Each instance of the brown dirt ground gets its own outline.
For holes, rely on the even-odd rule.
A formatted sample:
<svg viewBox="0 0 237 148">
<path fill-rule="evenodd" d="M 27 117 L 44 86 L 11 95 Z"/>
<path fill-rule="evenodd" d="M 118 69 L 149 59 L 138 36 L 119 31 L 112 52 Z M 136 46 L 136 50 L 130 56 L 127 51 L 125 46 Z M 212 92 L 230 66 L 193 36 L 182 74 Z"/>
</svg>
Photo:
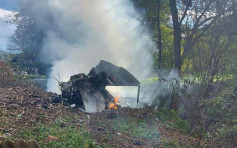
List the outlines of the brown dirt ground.
<svg viewBox="0 0 237 148">
<path fill-rule="evenodd" d="M 28 128 L 32 128 L 40 123 L 48 125 L 52 124 L 58 118 L 62 116 L 66 116 L 70 118 L 72 123 L 79 127 L 86 127 L 96 144 L 105 147 L 130 147 L 134 148 L 139 147 L 170 147 L 166 145 L 171 142 L 184 147 L 194 147 L 198 140 L 184 135 L 165 124 L 160 122 L 156 115 L 157 111 L 151 108 L 138 109 L 120 108 L 117 110 L 108 109 L 100 113 L 91 114 L 85 113 L 78 109 L 72 109 L 69 107 L 58 104 L 51 104 L 50 100 L 56 96 L 55 94 L 46 92 L 34 86 L 30 86 L 26 87 L 0 88 L 0 131 L 8 131 L 11 136 L 23 129 Z M 0 135 L 0 142 L 3 138 Z"/>
</svg>

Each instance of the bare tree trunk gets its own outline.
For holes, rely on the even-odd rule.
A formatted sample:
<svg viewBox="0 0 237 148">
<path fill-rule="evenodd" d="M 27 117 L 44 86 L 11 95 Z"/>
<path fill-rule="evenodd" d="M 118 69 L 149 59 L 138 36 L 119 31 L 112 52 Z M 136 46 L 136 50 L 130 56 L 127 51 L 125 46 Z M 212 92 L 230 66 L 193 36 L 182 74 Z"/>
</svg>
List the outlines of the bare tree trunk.
<svg viewBox="0 0 237 148">
<path fill-rule="evenodd" d="M 158 21 L 157 19 L 158 27 L 157 25 L 158 29 L 158 41 L 159 55 L 159 63 L 158 61 L 159 65 L 158 65 L 160 70 L 161 68 L 162 70 L 162 39 L 161 30 L 160 15 L 160 11 L 161 5 L 160 0 L 157 0 L 157 4 L 158 8 L 157 6 L 158 15 L 158 19 L 157 17 Z"/>
<path fill-rule="evenodd" d="M 173 24 L 174 36 L 174 56 L 175 68 L 177 68 L 181 73 L 181 25 L 178 18 L 178 11 L 176 5 L 176 0 L 169 0 L 170 4 L 170 8 L 172 17 Z"/>
</svg>

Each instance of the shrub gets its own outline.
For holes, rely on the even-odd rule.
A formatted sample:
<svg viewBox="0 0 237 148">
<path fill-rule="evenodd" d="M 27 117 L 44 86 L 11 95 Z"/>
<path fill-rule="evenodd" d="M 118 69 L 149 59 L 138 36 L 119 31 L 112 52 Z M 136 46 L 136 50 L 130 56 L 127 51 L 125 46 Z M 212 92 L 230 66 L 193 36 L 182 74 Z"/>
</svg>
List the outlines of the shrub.
<svg viewBox="0 0 237 148">
<path fill-rule="evenodd" d="M 5 86 L 12 82 L 13 78 L 14 80 L 13 76 L 13 73 L 9 65 L 4 61 L 0 61 L 0 86 Z"/>
<path fill-rule="evenodd" d="M 0 87 L 14 86 L 18 85 L 22 85 L 23 83 L 23 81 L 19 81 L 21 80 L 15 75 L 14 74 L 14 73 L 10 65 L 5 61 L 0 61 Z"/>
</svg>

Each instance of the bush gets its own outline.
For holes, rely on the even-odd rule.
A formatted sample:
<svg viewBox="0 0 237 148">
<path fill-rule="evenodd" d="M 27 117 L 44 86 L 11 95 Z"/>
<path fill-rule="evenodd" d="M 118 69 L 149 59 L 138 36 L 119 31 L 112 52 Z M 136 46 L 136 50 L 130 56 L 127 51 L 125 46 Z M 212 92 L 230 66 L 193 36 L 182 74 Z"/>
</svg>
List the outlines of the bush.
<svg viewBox="0 0 237 148">
<path fill-rule="evenodd" d="M 21 81 L 16 75 L 15 76 L 11 67 L 8 63 L 4 61 L 0 61 L 0 87 L 4 87 L 15 86 L 24 84 L 23 81 Z"/>
<path fill-rule="evenodd" d="M 218 141 L 219 145 L 224 145 L 229 144 L 228 147 L 232 147 L 232 145 L 236 145 L 237 133 L 237 102 L 234 91 L 234 86 L 233 86 L 229 84 L 226 86 L 222 86 L 214 93 L 210 95 L 213 96 L 202 100 L 201 104 L 203 108 L 202 114 L 203 112 L 203 126 L 205 127 L 206 131 L 209 135 L 209 137 L 215 140 L 216 141 Z"/>
<path fill-rule="evenodd" d="M 9 65 L 4 61 L 0 61 L 0 86 L 5 86 L 9 84 L 14 80 L 13 73 Z"/>
</svg>

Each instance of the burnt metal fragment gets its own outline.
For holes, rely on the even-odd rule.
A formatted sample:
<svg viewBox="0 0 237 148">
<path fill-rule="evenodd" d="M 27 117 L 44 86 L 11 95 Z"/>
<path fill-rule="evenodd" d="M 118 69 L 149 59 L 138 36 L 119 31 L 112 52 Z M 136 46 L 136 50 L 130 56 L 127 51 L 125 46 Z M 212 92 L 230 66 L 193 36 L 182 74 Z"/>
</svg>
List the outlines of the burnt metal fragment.
<svg viewBox="0 0 237 148">
<path fill-rule="evenodd" d="M 125 69 L 121 67 L 118 67 L 108 62 L 101 60 L 99 64 L 95 67 L 91 69 L 88 75 L 83 74 L 83 73 L 72 76 L 71 76 L 69 81 L 68 82 L 60 83 L 61 88 L 62 92 L 62 97 L 66 99 L 66 101 L 70 104 L 75 104 L 79 107 L 87 111 L 91 109 L 94 105 L 95 110 L 91 112 L 98 112 L 103 110 L 107 107 L 109 103 L 114 102 L 114 97 L 104 88 L 107 86 L 138 86 L 138 91 L 137 100 L 139 101 L 140 82 L 130 73 Z"/>
</svg>

